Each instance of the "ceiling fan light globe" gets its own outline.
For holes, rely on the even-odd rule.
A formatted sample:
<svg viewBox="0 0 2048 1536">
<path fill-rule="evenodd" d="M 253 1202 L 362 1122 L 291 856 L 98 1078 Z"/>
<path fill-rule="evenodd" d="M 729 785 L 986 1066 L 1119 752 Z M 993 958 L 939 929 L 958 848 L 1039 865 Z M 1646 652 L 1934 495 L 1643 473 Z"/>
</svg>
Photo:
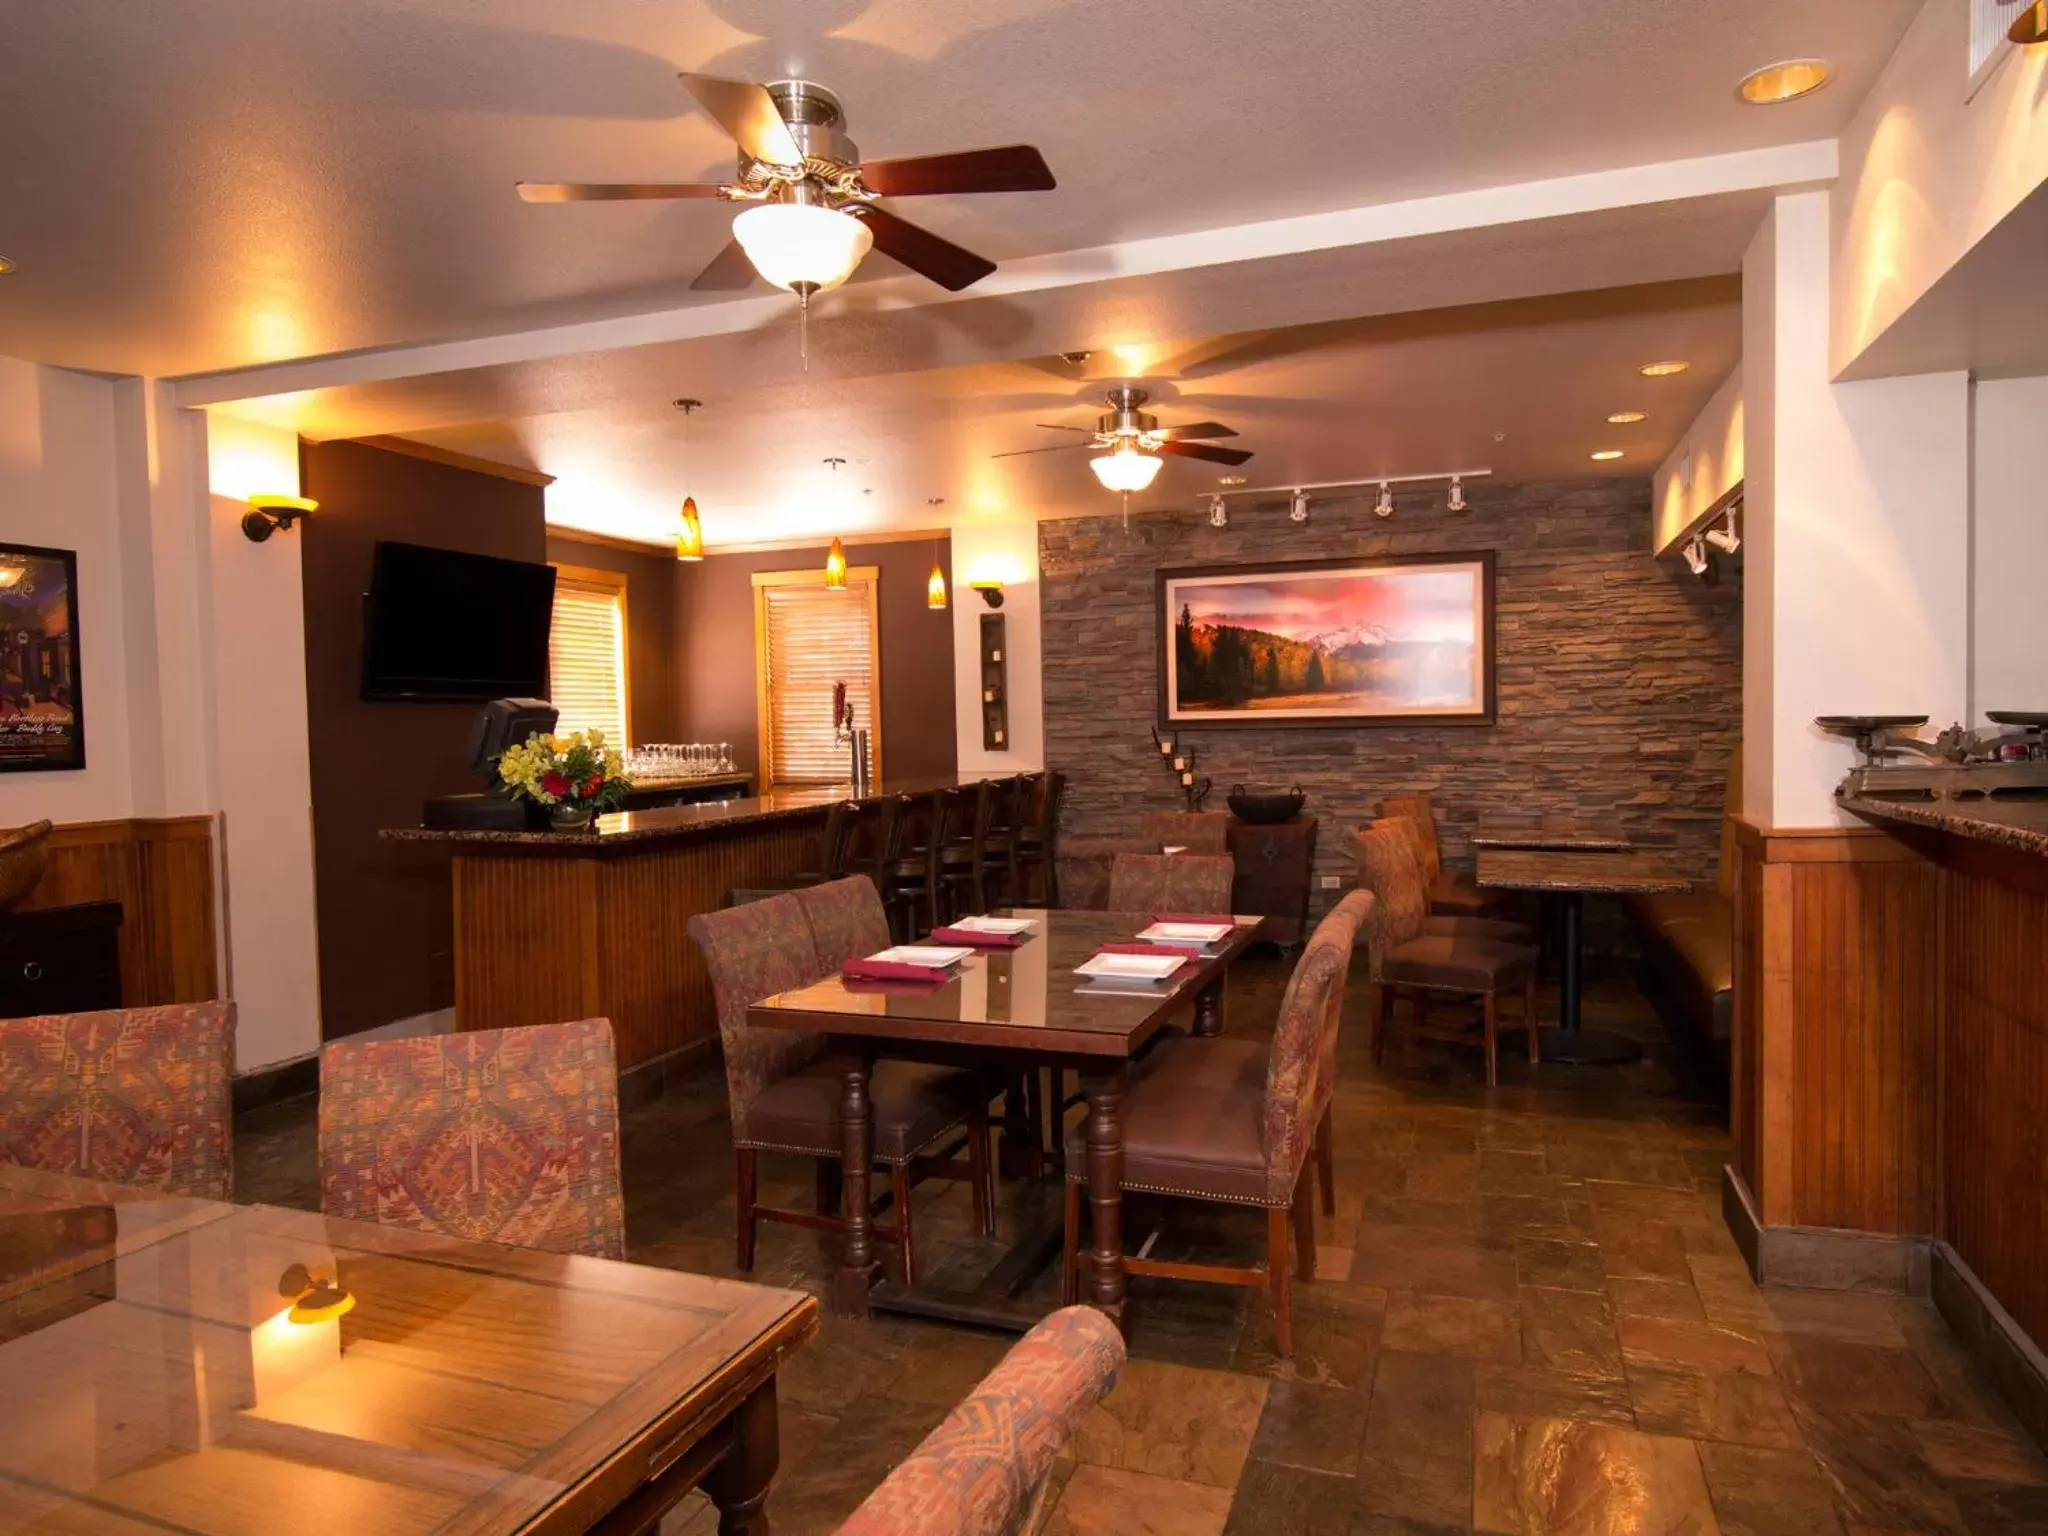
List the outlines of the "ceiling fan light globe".
<svg viewBox="0 0 2048 1536">
<path fill-rule="evenodd" d="M 807 294 L 839 287 L 852 275 L 873 245 L 873 234 L 863 221 L 848 213 L 814 205 L 764 203 L 741 212 L 734 220 L 731 231 L 762 278 L 777 287 Z"/>
<path fill-rule="evenodd" d="M 1126 440 L 1119 443 L 1114 451 L 1092 458 L 1090 462 L 1091 468 L 1104 488 L 1113 492 L 1141 492 L 1149 488 L 1157 476 L 1163 461 L 1138 449 L 1134 444 Z"/>
</svg>

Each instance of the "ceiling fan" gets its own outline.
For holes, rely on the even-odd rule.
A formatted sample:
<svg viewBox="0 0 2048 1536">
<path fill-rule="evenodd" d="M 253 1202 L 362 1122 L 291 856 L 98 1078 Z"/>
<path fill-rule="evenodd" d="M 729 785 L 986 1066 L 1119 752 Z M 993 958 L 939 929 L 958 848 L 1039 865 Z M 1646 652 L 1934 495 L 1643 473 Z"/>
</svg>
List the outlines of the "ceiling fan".
<svg viewBox="0 0 2048 1536">
<path fill-rule="evenodd" d="M 1053 451 L 1088 449 L 1098 451 L 1090 466 L 1106 490 L 1126 492 L 1148 489 L 1160 470 L 1163 455 L 1193 458 L 1226 465 L 1241 465 L 1254 456 L 1250 451 L 1219 447 L 1198 440 L 1237 436 L 1236 430 L 1214 421 L 1174 427 L 1160 427 L 1156 417 L 1140 409 L 1150 397 L 1146 390 L 1121 385 L 1105 395 L 1111 410 L 1099 417 L 1095 429 L 1040 423 L 1042 429 L 1086 434 L 1090 441 L 996 454 L 998 458 Z"/>
<path fill-rule="evenodd" d="M 733 240 L 692 281 L 693 290 L 742 289 L 758 275 L 804 298 L 845 282 L 872 246 L 951 291 L 960 291 L 995 271 L 995 264 L 877 206 L 878 198 L 940 194 L 1049 190 L 1057 184 L 1041 153 L 1029 144 L 865 163 L 844 131 L 844 111 L 835 94 L 803 79 L 758 83 L 682 72 L 680 82 L 739 145 L 738 176 L 733 182 L 600 184 L 520 182 L 519 197 L 531 203 L 712 198 L 752 205 L 733 220 Z"/>
</svg>

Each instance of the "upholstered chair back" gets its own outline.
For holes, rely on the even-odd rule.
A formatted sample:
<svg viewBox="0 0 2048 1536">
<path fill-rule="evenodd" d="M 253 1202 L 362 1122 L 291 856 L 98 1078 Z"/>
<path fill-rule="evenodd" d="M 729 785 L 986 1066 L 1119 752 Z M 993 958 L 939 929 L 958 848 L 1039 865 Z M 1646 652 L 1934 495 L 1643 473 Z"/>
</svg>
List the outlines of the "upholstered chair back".
<svg viewBox="0 0 2048 1536">
<path fill-rule="evenodd" d="M 865 875 L 855 875 L 794 892 L 809 926 L 815 957 L 815 973 L 809 980 L 838 971 L 848 959 L 867 956 L 890 946 L 892 942 L 885 908 L 874 882 Z"/>
<path fill-rule="evenodd" d="M 322 1051 L 318 1156 L 325 1214 L 466 1239 L 616 1259 L 625 1257 L 615 1048 L 608 1020 L 590 1021 L 361 1042 L 335 1041 Z"/>
<path fill-rule="evenodd" d="M 1064 1446 L 1090 1411 L 1111 1389 L 1127 1353 L 1118 1327 L 1096 1308 L 1075 1306 L 1060 1310 L 1036 1325 L 838 1529 L 837 1536 L 1021 1536 L 1038 1528 L 1050 1475 Z"/>
<path fill-rule="evenodd" d="M 1229 914 L 1235 865 L 1227 855 L 1186 853 L 1171 855 L 1118 852 L 1112 866 L 1108 911 L 1138 913 Z"/>
<path fill-rule="evenodd" d="M 1178 847 L 1193 853 L 1218 854 L 1227 852 L 1228 815 L 1221 812 L 1164 811 L 1146 813 L 1140 819 L 1139 838 L 1149 853 L 1167 847 Z"/>
<path fill-rule="evenodd" d="M 0 1020 L 0 1162 L 195 1197 L 226 1200 L 233 1194 L 231 1085 L 236 1010 L 230 1001 L 212 1002 Z"/>
<path fill-rule="evenodd" d="M 1376 897 L 1366 928 L 1372 978 L 1377 981 L 1386 954 L 1421 934 L 1429 913 L 1429 891 L 1411 834 L 1402 818 L 1386 817 L 1368 824 L 1355 834 L 1360 886 Z"/>
<path fill-rule="evenodd" d="M 1402 817 L 1409 821 L 1415 830 L 1425 876 L 1425 887 L 1436 881 L 1442 870 L 1441 852 L 1431 798 L 1427 790 L 1382 798 L 1379 807 L 1379 818 Z"/>
<path fill-rule="evenodd" d="M 764 1088 L 812 1062 L 820 1048 L 816 1037 L 802 1032 L 754 1028 L 747 1023 L 748 1007 L 763 998 L 809 984 L 822 973 L 809 919 L 796 894 L 783 894 L 691 917 L 685 927 L 703 955 L 717 1010 L 734 1136 L 746 1140 L 746 1109 Z"/>
<path fill-rule="evenodd" d="M 1319 923 L 1296 965 L 1283 997 L 1268 1060 L 1263 1131 L 1269 1198 L 1283 1202 L 1294 1189 L 1313 1136 L 1334 1087 L 1335 1047 L 1351 958 L 1361 920 L 1371 911 L 1372 895 L 1354 891 Z"/>
</svg>

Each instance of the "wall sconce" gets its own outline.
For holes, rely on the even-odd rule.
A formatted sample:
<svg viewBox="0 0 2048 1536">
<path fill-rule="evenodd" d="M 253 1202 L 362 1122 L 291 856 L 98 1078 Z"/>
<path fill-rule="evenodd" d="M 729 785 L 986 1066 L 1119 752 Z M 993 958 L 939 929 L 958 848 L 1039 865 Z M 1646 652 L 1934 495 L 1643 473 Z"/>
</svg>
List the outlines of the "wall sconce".
<svg viewBox="0 0 2048 1536">
<path fill-rule="evenodd" d="M 279 1293 L 294 1300 L 286 1316 L 292 1323 L 306 1325 L 336 1320 L 354 1308 L 357 1298 L 340 1284 L 338 1274 L 332 1279 L 313 1277 L 305 1265 L 296 1263 L 284 1270 L 279 1282 Z"/>
<path fill-rule="evenodd" d="M 1004 582 L 993 579 L 976 580 L 970 584 L 972 589 L 980 594 L 986 605 L 992 609 L 1000 609 L 1004 602 Z"/>
<path fill-rule="evenodd" d="M 317 510 L 319 504 L 313 499 L 299 496 L 277 495 L 256 495 L 246 499 L 251 510 L 244 514 L 240 524 L 247 539 L 260 543 L 266 541 L 279 529 L 290 529 L 297 520 Z"/>
<path fill-rule="evenodd" d="M 835 536 L 831 541 L 825 564 L 824 586 L 828 589 L 842 591 L 846 589 L 847 559 L 841 540 Z"/>
</svg>

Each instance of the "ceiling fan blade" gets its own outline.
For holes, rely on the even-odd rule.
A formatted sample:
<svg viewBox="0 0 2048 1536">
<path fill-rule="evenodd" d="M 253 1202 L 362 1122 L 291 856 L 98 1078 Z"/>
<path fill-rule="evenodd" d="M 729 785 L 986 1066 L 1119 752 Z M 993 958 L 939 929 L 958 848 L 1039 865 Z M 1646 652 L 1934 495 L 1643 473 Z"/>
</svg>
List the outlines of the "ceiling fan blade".
<svg viewBox="0 0 2048 1536">
<path fill-rule="evenodd" d="M 737 240 L 729 240 L 719 253 L 701 270 L 690 286 L 695 291 L 718 290 L 740 290 L 751 286 L 757 278 L 757 272 Z"/>
<path fill-rule="evenodd" d="M 1193 458 L 1226 465 L 1242 465 L 1254 456 L 1250 451 L 1213 447 L 1205 444 L 1164 441 L 1158 445 L 1158 453 Z"/>
<path fill-rule="evenodd" d="M 748 156 L 756 160 L 784 166 L 802 165 L 804 156 L 766 89 L 758 83 L 683 72 L 677 77 L 705 111 L 718 122 Z"/>
<path fill-rule="evenodd" d="M 877 248 L 909 268 L 956 293 L 996 271 L 996 264 L 873 205 L 860 205 L 851 210 L 867 220 Z"/>
<path fill-rule="evenodd" d="M 651 183 L 609 184 L 518 182 L 516 189 L 521 199 L 530 203 L 549 204 L 590 201 L 719 198 L 727 189 L 723 183 Z"/>
<path fill-rule="evenodd" d="M 1034 425 L 1042 429 L 1084 433 L 1091 436 L 1099 435 L 1094 428 L 1082 428 L 1060 424 L 1036 423 Z"/>
<path fill-rule="evenodd" d="M 993 458 L 1014 457 L 1040 453 L 1092 449 L 1098 445 L 1092 443 L 1084 444 L 1062 444 L 1023 450 L 1015 450 L 989 455 Z"/>
<path fill-rule="evenodd" d="M 861 180 L 874 193 L 889 196 L 1052 190 L 1057 184 L 1041 153 L 1033 146 L 1020 144 L 972 151 L 870 162 L 861 165 Z"/>
<path fill-rule="evenodd" d="M 1211 439 L 1239 435 L 1236 430 L 1216 422 L 1203 422 L 1194 424 L 1161 428 L 1155 435 L 1163 441 L 1185 441 L 1195 439 Z"/>
</svg>

